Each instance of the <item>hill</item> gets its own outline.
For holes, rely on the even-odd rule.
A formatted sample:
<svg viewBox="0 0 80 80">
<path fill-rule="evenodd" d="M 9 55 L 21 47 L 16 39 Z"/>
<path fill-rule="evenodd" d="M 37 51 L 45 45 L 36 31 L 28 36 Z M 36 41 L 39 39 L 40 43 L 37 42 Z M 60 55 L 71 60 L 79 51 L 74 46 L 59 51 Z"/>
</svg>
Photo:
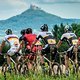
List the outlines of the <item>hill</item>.
<svg viewBox="0 0 80 80">
<path fill-rule="evenodd" d="M 45 24 L 44 23 L 48 24 L 51 29 L 53 25 L 62 23 L 66 24 L 67 23 L 71 24 L 72 23 L 79 23 L 80 21 L 80 19 L 68 19 L 62 18 L 58 16 L 48 13 L 42 10 L 38 7 L 34 6 L 31 5 L 29 9 L 18 15 L 12 17 L 6 20 L 1 20 L 0 23 L 0 30 L 6 30 L 6 28 L 10 28 L 14 30 L 14 31 L 18 31 L 22 29 L 24 29 L 28 27 L 32 27 L 34 29 L 39 29 L 41 25 Z"/>
</svg>

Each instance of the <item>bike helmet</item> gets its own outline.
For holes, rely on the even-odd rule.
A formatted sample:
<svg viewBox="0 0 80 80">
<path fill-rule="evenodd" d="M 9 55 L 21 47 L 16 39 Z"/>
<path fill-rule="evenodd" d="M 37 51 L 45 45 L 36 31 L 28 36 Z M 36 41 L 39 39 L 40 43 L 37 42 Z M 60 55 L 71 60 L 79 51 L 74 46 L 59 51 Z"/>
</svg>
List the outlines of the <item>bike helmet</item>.
<svg viewBox="0 0 80 80">
<path fill-rule="evenodd" d="M 64 29 L 66 31 L 64 32 L 72 31 L 72 30 L 71 26 L 67 25 L 66 25 Z"/>
<path fill-rule="evenodd" d="M 48 31 L 48 26 L 49 25 L 45 24 L 43 26 L 42 25 L 40 29 L 43 31 Z"/>
<path fill-rule="evenodd" d="M 12 30 L 11 29 L 7 29 L 5 33 L 8 34 L 6 35 L 12 34 Z"/>
<path fill-rule="evenodd" d="M 20 35 L 23 35 L 25 34 L 25 29 L 24 29 L 23 30 L 22 29 L 20 33 L 22 34 Z"/>
<path fill-rule="evenodd" d="M 32 33 L 32 29 L 31 28 L 27 28 L 26 31 L 27 34 Z"/>
</svg>

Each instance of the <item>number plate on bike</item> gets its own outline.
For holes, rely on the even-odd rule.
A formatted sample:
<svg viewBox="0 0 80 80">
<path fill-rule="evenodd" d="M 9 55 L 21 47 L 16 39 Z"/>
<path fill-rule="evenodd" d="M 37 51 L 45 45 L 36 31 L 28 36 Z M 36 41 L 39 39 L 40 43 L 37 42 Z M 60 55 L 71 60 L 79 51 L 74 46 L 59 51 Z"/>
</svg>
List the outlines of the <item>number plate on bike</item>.
<svg viewBox="0 0 80 80">
<path fill-rule="evenodd" d="M 76 39 L 72 40 L 73 45 L 76 45 L 78 41 L 79 40 Z"/>
<path fill-rule="evenodd" d="M 56 40 L 54 39 L 48 39 L 48 44 L 56 44 Z"/>
</svg>

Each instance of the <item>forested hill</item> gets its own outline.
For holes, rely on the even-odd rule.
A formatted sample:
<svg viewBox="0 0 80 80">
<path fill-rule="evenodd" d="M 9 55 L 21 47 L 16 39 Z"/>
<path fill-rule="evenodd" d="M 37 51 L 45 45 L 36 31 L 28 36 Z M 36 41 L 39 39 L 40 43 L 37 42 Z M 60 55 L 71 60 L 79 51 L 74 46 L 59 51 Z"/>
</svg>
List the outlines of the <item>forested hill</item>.
<svg viewBox="0 0 80 80">
<path fill-rule="evenodd" d="M 14 29 L 17 30 L 21 30 L 23 28 L 32 27 L 34 29 L 39 29 L 40 26 L 45 23 L 49 25 L 51 27 L 56 24 L 65 23 L 63 24 L 70 23 L 68 24 L 75 23 L 79 23 L 80 21 L 80 19 L 68 19 L 62 18 L 58 16 L 48 13 L 39 8 L 35 6 L 30 6 L 30 8 L 22 13 L 18 15 L 12 17 L 6 20 L 1 20 L 0 23 L 0 28 L 2 29 L 6 29 L 6 27 L 9 28 L 13 29 L 14 31 Z"/>
</svg>

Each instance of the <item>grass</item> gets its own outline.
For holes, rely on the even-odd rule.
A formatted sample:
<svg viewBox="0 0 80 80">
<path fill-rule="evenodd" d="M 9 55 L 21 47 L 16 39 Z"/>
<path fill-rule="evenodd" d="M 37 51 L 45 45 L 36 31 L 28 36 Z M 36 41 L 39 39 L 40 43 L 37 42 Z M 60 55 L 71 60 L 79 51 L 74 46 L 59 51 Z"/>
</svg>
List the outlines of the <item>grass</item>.
<svg viewBox="0 0 80 80">
<path fill-rule="evenodd" d="M 31 71 L 28 73 L 30 74 L 22 75 L 17 74 L 16 76 L 14 73 L 9 74 L 11 73 L 7 72 L 6 74 L 6 78 L 4 75 L 0 70 L 0 80 L 80 80 L 80 73 L 78 74 L 72 74 L 72 69 L 70 75 L 71 76 L 60 75 L 62 76 L 55 76 L 43 75 L 42 72 L 35 72 L 35 73 Z"/>
<path fill-rule="evenodd" d="M 54 76 L 56 77 L 52 76 L 44 75 L 40 74 L 36 74 L 30 73 L 29 75 L 25 75 L 27 76 L 16 74 L 18 75 L 7 73 L 6 74 L 6 79 L 5 78 L 3 74 L 1 72 L 0 75 L 0 80 L 75 80 L 80 80 L 80 74 L 76 75 L 78 74 L 70 74 L 70 76 L 67 76 L 67 77 L 63 75 L 61 76 Z"/>
</svg>

